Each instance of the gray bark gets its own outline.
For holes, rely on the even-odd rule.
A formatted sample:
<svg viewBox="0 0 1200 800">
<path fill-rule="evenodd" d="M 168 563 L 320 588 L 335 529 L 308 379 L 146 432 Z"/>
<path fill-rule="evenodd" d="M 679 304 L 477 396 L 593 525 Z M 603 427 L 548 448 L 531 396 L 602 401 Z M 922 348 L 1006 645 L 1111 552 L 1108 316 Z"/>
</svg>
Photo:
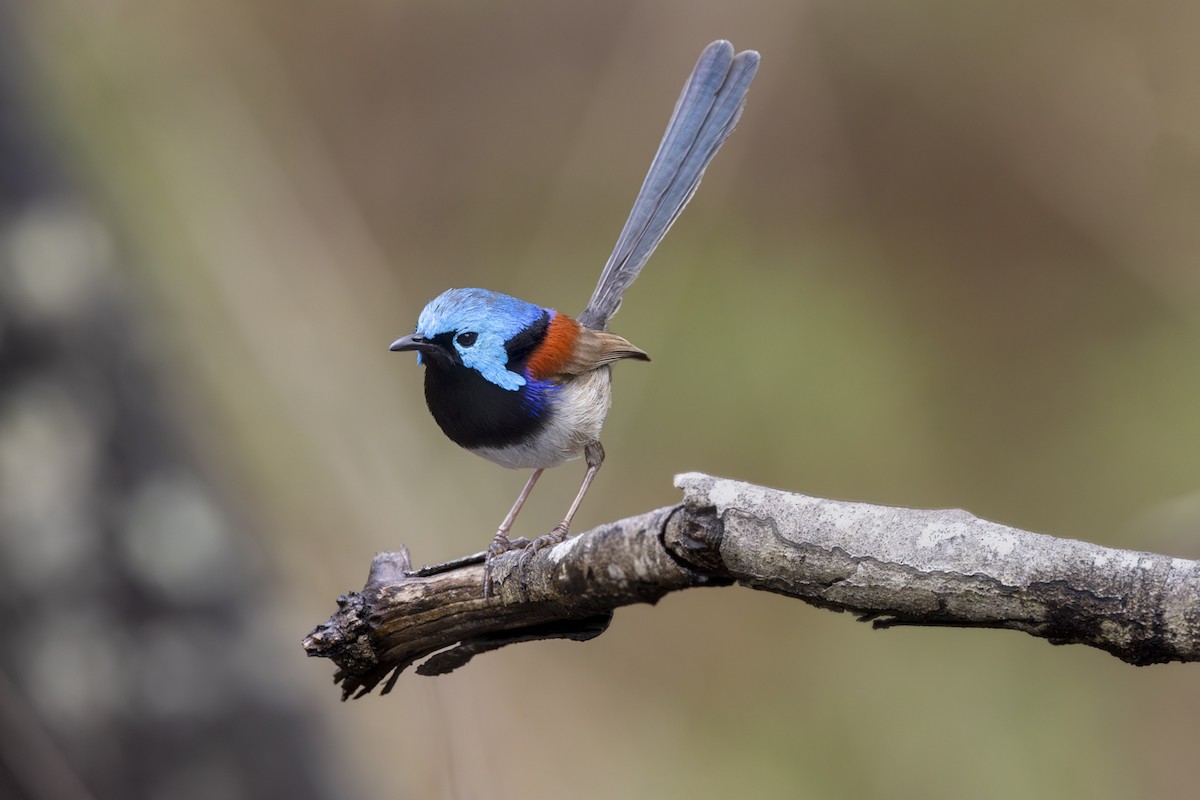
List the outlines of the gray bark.
<svg viewBox="0 0 1200 800">
<path fill-rule="evenodd" d="M 333 659 L 344 697 L 365 695 L 391 673 L 384 694 L 404 669 L 426 658 L 416 672 L 431 675 L 455 670 L 476 654 L 518 642 L 550 638 L 589 639 L 605 631 L 617 606 L 654 602 L 672 590 L 732 583 L 791 596 L 823 608 L 851 612 L 878 628 L 912 625 L 1016 629 L 1058 644 L 1088 644 L 1136 665 L 1200 660 L 1200 562 L 1106 547 L 1033 533 L 982 520 L 960 510 L 920 510 L 827 500 L 689 472 L 675 480 L 686 496 L 681 504 L 607 524 L 537 554 L 507 553 L 492 568 L 492 597 L 484 599 L 482 554 L 413 571 L 407 552 L 376 556 L 365 589 L 339 598 L 339 610 L 305 639 L 307 653 Z"/>
</svg>

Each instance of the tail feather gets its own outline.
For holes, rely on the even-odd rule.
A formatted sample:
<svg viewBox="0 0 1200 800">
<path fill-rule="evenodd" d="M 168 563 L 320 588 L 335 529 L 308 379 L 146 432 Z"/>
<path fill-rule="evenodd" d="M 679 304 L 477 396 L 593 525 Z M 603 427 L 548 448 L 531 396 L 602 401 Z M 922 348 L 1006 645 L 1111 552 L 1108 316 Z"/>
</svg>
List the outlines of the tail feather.
<svg viewBox="0 0 1200 800">
<path fill-rule="evenodd" d="M 677 102 L 663 138 L 628 218 L 588 305 L 578 318 L 579 323 L 596 330 L 603 330 L 620 305 L 622 296 L 695 192 L 707 166 L 731 133 L 741 114 L 749 86 L 758 68 L 759 54 L 753 50 L 736 54 L 730 42 L 721 40 L 710 44 L 702 53 Z"/>
</svg>

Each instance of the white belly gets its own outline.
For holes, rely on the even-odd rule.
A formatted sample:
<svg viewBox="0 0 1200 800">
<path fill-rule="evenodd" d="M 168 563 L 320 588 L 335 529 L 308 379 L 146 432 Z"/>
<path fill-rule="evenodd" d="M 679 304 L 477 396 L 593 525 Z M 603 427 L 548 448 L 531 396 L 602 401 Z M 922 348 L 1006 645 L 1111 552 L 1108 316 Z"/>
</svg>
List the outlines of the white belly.
<svg viewBox="0 0 1200 800">
<path fill-rule="evenodd" d="M 611 403 L 611 379 L 609 366 L 605 366 L 576 376 L 562 387 L 554 397 L 550 410 L 550 418 L 530 442 L 502 447 L 482 447 L 470 448 L 471 452 L 503 466 L 511 468 L 550 468 L 581 456 L 586 443 L 599 440 L 600 433 Z"/>
</svg>

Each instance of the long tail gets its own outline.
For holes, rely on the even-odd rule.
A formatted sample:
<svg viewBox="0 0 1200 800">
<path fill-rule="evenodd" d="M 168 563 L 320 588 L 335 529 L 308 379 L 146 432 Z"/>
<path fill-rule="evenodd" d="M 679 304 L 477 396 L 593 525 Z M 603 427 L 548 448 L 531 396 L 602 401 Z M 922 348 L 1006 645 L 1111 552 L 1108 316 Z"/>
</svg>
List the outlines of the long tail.
<svg viewBox="0 0 1200 800">
<path fill-rule="evenodd" d="M 586 308 L 578 317 L 580 324 L 602 331 L 620 306 L 622 295 L 635 279 L 655 249 L 696 191 L 706 168 L 735 126 L 743 110 L 746 93 L 759 65 L 759 53 L 746 50 L 736 55 L 730 41 L 719 40 L 705 48 L 685 86 L 629 216 Z"/>
</svg>

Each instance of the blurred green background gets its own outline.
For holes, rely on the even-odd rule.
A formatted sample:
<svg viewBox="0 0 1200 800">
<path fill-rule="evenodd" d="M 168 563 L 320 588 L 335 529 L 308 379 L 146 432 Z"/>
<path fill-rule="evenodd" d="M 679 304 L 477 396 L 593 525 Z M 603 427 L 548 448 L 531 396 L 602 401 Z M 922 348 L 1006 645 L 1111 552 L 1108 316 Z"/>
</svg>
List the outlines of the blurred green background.
<svg viewBox="0 0 1200 800">
<path fill-rule="evenodd" d="M 276 646 L 262 682 L 305 709 L 332 797 L 436 797 L 1183 797 L 1193 792 L 1200 730 L 1200 674 L 1195 666 L 1130 667 L 1096 650 L 1056 647 L 1012 632 L 871 629 L 846 617 L 736 587 L 667 597 L 657 608 L 626 608 L 598 641 L 510 647 L 445 678 L 402 677 L 391 696 L 340 704 L 328 662 L 305 661 L 298 640 L 332 611 L 337 593 L 361 587 L 372 554 L 406 544 L 420 563 L 482 550 L 525 479 L 454 448 L 427 415 L 414 359 L 386 351 L 431 297 L 450 286 L 483 286 L 576 314 L 584 305 L 639 185 L 682 82 L 703 44 L 723 37 L 764 57 L 742 121 L 689 208 L 631 291 L 612 328 L 647 350 L 655 362 L 620 366 L 604 441 L 609 457 L 576 523 L 578 529 L 677 501 L 671 475 L 694 469 L 819 495 L 904 506 L 952 506 L 1025 529 L 1198 559 L 1200 543 L 1200 6 L 1186 2 L 603 2 L 563 3 L 42 0 L 10 6 L 27 89 L 82 199 L 103 221 L 130 266 L 117 270 L 184 434 L 262 565 L 268 593 L 253 604 Z M 547 476 L 522 516 L 520 534 L 544 533 L 561 515 L 583 471 L 574 464 Z M 227 775 L 223 796 L 258 796 Z M 204 782 L 181 790 L 145 796 L 205 796 Z"/>
</svg>

